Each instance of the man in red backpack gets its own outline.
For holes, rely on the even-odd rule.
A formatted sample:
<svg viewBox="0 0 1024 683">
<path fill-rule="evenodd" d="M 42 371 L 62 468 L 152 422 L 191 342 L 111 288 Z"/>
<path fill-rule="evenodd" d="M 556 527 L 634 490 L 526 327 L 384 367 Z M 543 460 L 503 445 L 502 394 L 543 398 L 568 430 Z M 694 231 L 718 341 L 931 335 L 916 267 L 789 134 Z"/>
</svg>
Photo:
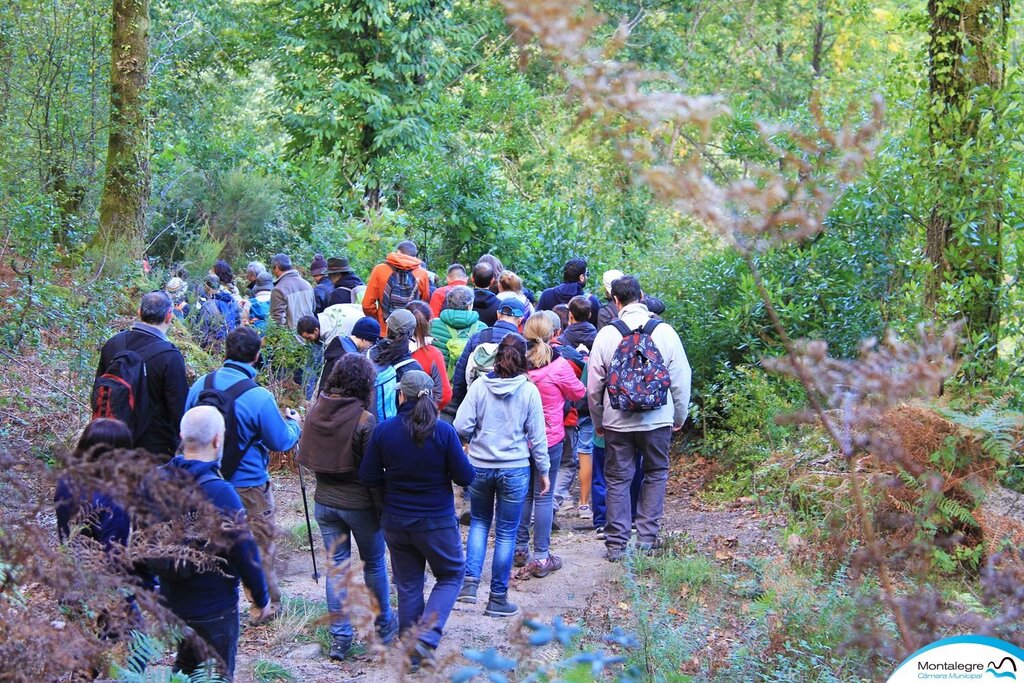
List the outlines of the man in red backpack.
<svg viewBox="0 0 1024 683">
<path fill-rule="evenodd" d="M 606 558 L 613 562 L 621 560 L 625 554 L 631 528 L 630 487 L 639 458 L 645 475 L 637 508 L 637 549 L 644 553 L 660 546 L 659 536 L 669 470 L 669 450 L 672 432 L 680 430 L 686 420 L 690 393 L 691 371 L 682 343 L 672 327 L 653 316 L 642 300 L 643 294 L 636 277 L 624 276 L 613 282 L 611 293 L 618 310 L 618 318 L 600 330 L 595 338 L 588 369 L 588 399 L 595 433 L 604 436 L 606 445 L 604 473 L 607 487 Z"/>
<path fill-rule="evenodd" d="M 117 333 L 103 345 L 94 383 L 92 405 L 94 417 L 107 417 L 119 419 L 130 427 L 136 447 L 170 458 L 177 452 L 179 427 L 189 389 L 183 355 L 165 336 L 173 318 L 173 306 L 170 298 L 163 290 L 145 294 L 140 303 L 139 320 L 130 329 Z"/>
<path fill-rule="evenodd" d="M 409 301 L 416 300 L 430 301 L 429 277 L 417 255 L 419 250 L 414 242 L 406 240 L 398 244 L 395 251 L 387 255 L 384 263 L 379 264 L 371 271 L 362 302 L 363 313 L 367 316 L 376 318 L 381 326 L 381 334 L 385 336 L 387 332 L 385 320 L 396 310 L 403 309 Z"/>
</svg>

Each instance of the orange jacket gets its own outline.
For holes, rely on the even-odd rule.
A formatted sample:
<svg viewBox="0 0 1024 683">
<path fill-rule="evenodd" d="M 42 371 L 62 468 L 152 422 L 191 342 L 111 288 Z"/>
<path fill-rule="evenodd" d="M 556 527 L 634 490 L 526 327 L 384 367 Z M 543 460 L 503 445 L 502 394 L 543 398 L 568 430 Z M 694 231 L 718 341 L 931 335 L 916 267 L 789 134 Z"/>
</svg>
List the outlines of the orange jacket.
<svg viewBox="0 0 1024 683">
<path fill-rule="evenodd" d="M 430 297 L 429 284 L 429 277 L 425 269 L 421 268 L 421 261 L 417 258 L 397 252 L 392 252 L 386 257 L 385 262 L 374 267 L 369 277 L 362 304 L 362 308 L 365 315 L 377 318 L 381 328 L 381 334 L 386 335 L 385 315 L 382 304 L 386 283 L 393 272 L 392 267 L 401 270 L 411 270 L 415 278 L 420 299 L 428 302 Z"/>
</svg>

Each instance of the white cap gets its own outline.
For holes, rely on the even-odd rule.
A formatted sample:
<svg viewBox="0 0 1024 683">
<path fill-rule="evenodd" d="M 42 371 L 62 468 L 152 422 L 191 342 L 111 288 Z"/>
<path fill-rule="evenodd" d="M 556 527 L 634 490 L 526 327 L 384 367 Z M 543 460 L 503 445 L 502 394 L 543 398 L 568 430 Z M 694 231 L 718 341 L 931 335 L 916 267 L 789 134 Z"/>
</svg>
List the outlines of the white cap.
<svg viewBox="0 0 1024 683">
<path fill-rule="evenodd" d="M 603 277 L 603 284 L 606 291 L 610 294 L 612 283 L 626 274 L 619 270 L 609 270 L 604 272 Z"/>
</svg>

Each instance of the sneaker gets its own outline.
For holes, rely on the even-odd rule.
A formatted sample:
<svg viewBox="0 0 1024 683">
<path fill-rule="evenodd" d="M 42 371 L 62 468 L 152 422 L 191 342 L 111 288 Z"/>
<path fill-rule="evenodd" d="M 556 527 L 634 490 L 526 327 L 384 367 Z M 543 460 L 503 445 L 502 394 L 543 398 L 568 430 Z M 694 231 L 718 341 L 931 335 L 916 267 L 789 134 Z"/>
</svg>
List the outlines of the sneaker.
<svg viewBox="0 0 1024 683">
<path fill-rule="evenodd" d="M 579 519 L 593 519 L 593 513 L 590 505 L 580 505 L 578 509 Z"/>
<path fill-rule="evenodd" d="M 334 637 L 329 653 L 329 658 L 333 661 L 342 661 L 347 658 L 351 648 L 352 642 L 352 636 L 346 637 Z"/>
<path fill-rule="evenodd" d="M 623 560 L 626 552 L 624 548 L 607 548 L 605 558 L 612 563 L 616 563 Z"/>
<path fill-rule="evenodd" d="M 478 580 L 467 578 L 464 579 L 462 587 L 456 599 L 457 602 L 472 604 L 477 604 L 477 593 L 479 584 Z"/>
<path fill-rule="evenodd" d="M 422 641 L 418 641 L 409 656 L 410 662 L 409 673 L 416 673 L 422 669 L 427 669 L 434 668 L 436 664 L 435 654 L 434 656 L 435 649 Z"/>
<path fill-rule="evenodd" d="M 528 561 L 528 550 L 519 550 L 517 549 L 514 554 L 513 563 L 513 567 L 523 567 L 527 565 Z"/>
<path fill-rule="evenodd" d="M 605 527 L 603 525 L 594 528 L 597 539 L 601 540 L 605 540 L 606 537 L 605 532 Z"/>
<path fill-rule="evenodd" d="M 381 642 L 383 645 L 387 645 L 394 641 L 399 631 L 399 623 L 396 615 L 392 614 L 392 617 L 388 624 L 383 627 L 378 627 L 377 632 Z"/>
<path fill-rule="evenodd" d="M 552 572 L 562 569 L 563 563 L 561 559 L 553 554 L 549 554 L 547 558 L 543 560 L 534 560 L 531 564 L 531 574 L 537 578 L 544 578 Z"/>
<path fill-rule="evenodd" d="M 659 537 L 650 542 L 638 542 L 636 546 L 637 552 L 643 554 L 653 554 L 662 549 L 664 545 L 662 539 Z"/>
<path fill-rule="evenodd" d="M 484 614 L 491 617 L 512 617 L 519 613 L 519 609 L 517 605 L 508 601 L 507 594 L 503 595 L 497 595 L 492 593 L 485 609 Z"/>
</svg>

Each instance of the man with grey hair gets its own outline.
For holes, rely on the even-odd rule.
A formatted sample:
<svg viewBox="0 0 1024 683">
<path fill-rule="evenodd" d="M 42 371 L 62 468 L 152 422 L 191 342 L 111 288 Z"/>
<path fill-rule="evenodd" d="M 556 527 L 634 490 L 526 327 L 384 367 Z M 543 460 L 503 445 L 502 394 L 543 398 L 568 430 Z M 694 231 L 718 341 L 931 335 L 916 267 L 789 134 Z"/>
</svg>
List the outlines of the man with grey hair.
<svg viewBox="0 0 1024 683">
<path fill-rule="evenodd" d="M 258 548 L 245 520 L 245 509 L 233 486 L 221 477 L 219 469 L 225 434 L 225 423 L 220 411 L 210 406 L 197 406 L 185 413 L 179 426 L 183 449 L 167 466 L 169 471 L 180 470 L 191 476 L 207 498 L 234 525 L 229 532 L 230 545 L 221 542 L 217 555 L 223 560 L 216 569 L 160 573 L 160 593 L 167 606 L 191 629 L 179 648 L 173 669 L 189 674 L 197 670 L 212 652 L 220 661 L 215 664 L 227 680 L 233 677 L 239 632 L 238 585 L 243 581 L 257 606 L 256 621 L 265 620 L 271 616 L 270 599 Z M 204 524 L 208 529 L 216 527 L 207 520 Z"/>
<path fill-rule="evenodd" d="M 173 318 L 173 303 L 165 291 L 154 291 L 142 297 L 138 313 L 139 320 L 129 329 L 115 334 L 102 346 L 94 384 L 92 400 L 93 417 L 107 417 L 119 419 L 130 427 L 136 447 L 170 458 L 178 448 L 178 424 L 183 413 L 188 389 L 184 359 L 177 347 L 166 338 Z"/>
<path fill-rule="evenodd" d="M 251 297 L 254 293 L 254 290 L 258 276 L 267 270 L 261 262 L 255 261 L 251 261 L 246 267 L 245 273 L 248 289 Z"/>
<path fill-rule="evenodd" d="M 472 336 L 487 327 L 479 318 L 479 314 L 473 310 L 474 293 L 472 289 L 464 285 L 455 285 L 448 290 L 444 302 L 444 306 L 439 315 L 431 321 L 431 330 L 432 344 L 442 352 L 448 367 L 449 377 L 451 377 L 463 348 Z"/>
<path fill-rule="evenodd" d="M 316 306 L 313 288 L 294 268 L 288 255 L 280 253 L 273 256 L 271 260 L 271 271 L 275 278 L 275 285 L 271 295 L 271 317 L 277 324 L 286 326 L 294 332 L 299 319 L 308 315 L 313 315 Z"/>
</svg>

